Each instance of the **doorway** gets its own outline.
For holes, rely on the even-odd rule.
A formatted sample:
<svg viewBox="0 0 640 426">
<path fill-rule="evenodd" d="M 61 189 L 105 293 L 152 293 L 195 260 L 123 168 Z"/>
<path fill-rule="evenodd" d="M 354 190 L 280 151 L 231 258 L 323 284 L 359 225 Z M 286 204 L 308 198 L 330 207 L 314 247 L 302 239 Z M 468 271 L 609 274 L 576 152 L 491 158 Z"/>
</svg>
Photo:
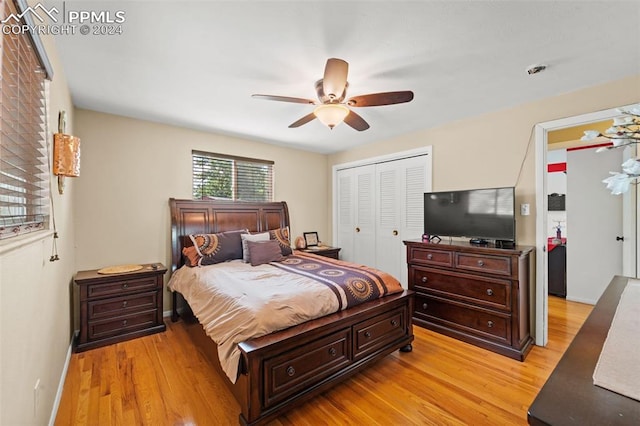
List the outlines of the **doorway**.
<svg viewBox="0 0 640 426">
<path fill-rule="evenodd" d="M 536 302 L 535 317 L 535 344 L 541 346 L 546 346 L 548 339 L 548 274 L 547 243 L 547 231 L 549 227 L 547 215 L 548 206 L 547 173 L 547 159 L 548 133 L 555 130 L 559 130 L 605 120 L 609 120 L 621 114 L 616 108 L 548 122 L 540 123 L 535 126 L 536 198 L 537 211 L 536 218 L 536 285 L 535 298 Z M 623 249 L 623 275 L 636 276 L 637 255 L 636 250 L 636 195 L 637 187 L 633 185 L 633 190 L 623 196 L 623 233 L 626 239 Z"/>
</svg>

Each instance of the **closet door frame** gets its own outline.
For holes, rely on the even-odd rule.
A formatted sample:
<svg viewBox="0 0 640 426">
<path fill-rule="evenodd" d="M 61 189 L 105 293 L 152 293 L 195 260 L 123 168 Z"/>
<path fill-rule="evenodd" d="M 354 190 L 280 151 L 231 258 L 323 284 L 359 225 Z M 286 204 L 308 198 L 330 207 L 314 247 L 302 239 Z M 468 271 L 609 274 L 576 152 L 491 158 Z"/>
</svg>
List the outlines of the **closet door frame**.
<svg viewBox="0 0 640 426">
<path fill-rule="evenodd" d="M 340 170 L 398 160 L 419 156 L 426 156 L 427 166 L 427 171 L 425 191 L 432 191 L 432 175 L 433 165 L 432 146 L 426 146 L 420 148 L 379 156 L 358 160 L 351 162 L 343 163 L 332 166 L 332 240 L 335 244 L 338 240 L 338 195 L 337 173 Z"/>
</svg>

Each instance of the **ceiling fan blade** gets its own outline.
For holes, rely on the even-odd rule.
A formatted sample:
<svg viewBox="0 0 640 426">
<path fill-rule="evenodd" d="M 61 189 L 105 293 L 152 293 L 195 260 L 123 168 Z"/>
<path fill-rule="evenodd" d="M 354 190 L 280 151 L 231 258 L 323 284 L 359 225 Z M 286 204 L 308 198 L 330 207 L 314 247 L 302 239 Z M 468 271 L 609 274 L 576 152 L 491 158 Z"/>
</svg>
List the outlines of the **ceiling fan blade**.
<svg viewBox="0 0 640 426">
<path fill-rule="evenodd" d="M 358 131 L 362 131 L 366 130 L 370 127 L 368 123 L 360 116 L 351 110 L 349 114 L 345 117 L 344 122 L 348 125 L 354 129 Z"/>
<path fill-rule="evenodd" d="M 315 114 L 313 112 L 311 113 L 306 115 L 300 119 L 293 123 L 288 126 L 290 128 L 296 128 L 301 126 L 311 121 L 316 118 Z"/>
<path fill-rule="evenodd" d="M 252 97 L 254 98 L 270 100 L 277 101 L 294 103 L 311 104 L 315 104 L 316 102 L 312 100 L 308 99 L 292 97 L 281 96 L 271 95 L 257 94 L 253 94 Z"/>
<path fill-rule="evenodd" d="M 341 97 L 345 89 L 347 83 L 348 63 L 343 60 L 335 58 L 331 58 L 327 60 L 323 78 L 323 88 L 324 94 L 332 99 Z"/>
<path fill-rule="evenodd" d="M 389 105 L 410 102 L 414 97 L 413 91 L 397 91 L 395 92 L 388 92 L 378 93 L 356 96 L 351 98 L 347 101 L 347 105 L 354 107 L 365 107 Z"/>
</svg>

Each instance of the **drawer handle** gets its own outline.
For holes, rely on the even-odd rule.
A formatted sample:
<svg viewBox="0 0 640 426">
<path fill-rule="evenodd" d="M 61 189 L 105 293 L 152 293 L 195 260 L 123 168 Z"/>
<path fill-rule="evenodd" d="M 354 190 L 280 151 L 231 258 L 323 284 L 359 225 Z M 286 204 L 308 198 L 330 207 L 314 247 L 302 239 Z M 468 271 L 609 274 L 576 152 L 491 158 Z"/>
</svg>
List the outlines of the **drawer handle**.
<svg viewBox="0 0 640 426">
<path fill-rule="evenodd" d="M 484 266 L 484 262 L 482 260 L 478 260 L 477 263 L 477 265 L 481 267 Z"/>
<path fill-rule="evenodd" d="M 428 260 L 432 260 L 433 256 L 432 254 L 428 254 L 427 257 Z"/>
<path fill-rule="evenodd" d="M 369 338 L 371 337 L 371 333 L 368 331 L 367 330 L 364 334 L 365 338 Z"/>
<path fill-rule="evenodd" d="M 125 326 L 128 324 L 128 319 L 127 321 L 126 319 L 122 321 L 122 325 Z"/>
<path fill-rule="evenodd" d="M 392 233 L 395 237 L 396 236 L 398 235 L 398 231 L 397 230 L 393 230 Z"/>
<path fill-rule="evenodd" d="M 294 367 L 290 366 L 286 369 L 287 374 L 291 377 L 295 375 L 295 371 Z"/>
<path fill-rule="evenodd" d="M 398 326 L 398 321 L 394 319 L 395 320 L 391 320 L 391 325 L 394 327 Z"/>
<path fill-rule="evenodd" d="M 127 307 L 128 303 L 126 300 L 124 300 L 122 305 L 123 307 Z"/>
<path fill-rule="evenodd" d="M 487 295 L 492 296 L 494 293 L 492 289 L 487 289 L 486 292 Z"/>
<path fill-rule="evenodd" d="M 358 227 L 355 228 L 356 232 L 360 233 L 358 232 L 360 232 L 360 228 Z"/>
<path fill-rule="evenodd" d="M 422 283 L 427 283 L 428 279 L 428 277 L 424 276 L 421 278 Z"/>
<path fill-rule="evenodd" d="M 130 286 L 126 283 L 124 283 L 122 286 L 123 289 L 126 289 Z"/>
<path fill-rule="evenodd" d="M 425 310 L 426 310 L 428 306 L 428 305 L 427 303 L 423 303 L 422 307 L 424 311 Z"/>
<path fill-rule="evenodd" d="M 489 320 L 487 323 L 487 324 L 489 328 L 493 328 L 494 324 L 494 322 Z"/>
<path fill-rule="evenodd" d="M 333 357 L 335 357 L 337 354 L 337 352 L 335 348 L 331 347 L 329 350 L 329 354 Z"/>
</svg>

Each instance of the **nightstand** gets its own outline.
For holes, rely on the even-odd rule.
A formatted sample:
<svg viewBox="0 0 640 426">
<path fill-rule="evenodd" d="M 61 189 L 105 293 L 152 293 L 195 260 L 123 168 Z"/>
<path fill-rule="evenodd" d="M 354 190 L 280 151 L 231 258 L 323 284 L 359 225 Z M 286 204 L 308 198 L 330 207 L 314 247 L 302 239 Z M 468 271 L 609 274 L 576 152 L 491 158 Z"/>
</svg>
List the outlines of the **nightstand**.
<svg viewBox="0 0 640 426">
<path fill-rule="evenodd" d="M 322 256 L 337 259 L 339 259 L 339 253 L 341 248 L 326 246 L 312 246 L 301 250 L 310 253 Z"/>
<path fill-rule="evenodd" d="M 74 282 L 79 286 L 80 318 L 80 332 L 75 349 L 78 352 L 142 336 L 164 331 L 166 327 L 163 321 L 163 277 L 167 270 L 165 266 L 159 263 L 141 265 L 142 269 L 131 272 L 112 274 L 100 274 L 97 270 L 79 271 L 74 278 Z"/>
</svg>

